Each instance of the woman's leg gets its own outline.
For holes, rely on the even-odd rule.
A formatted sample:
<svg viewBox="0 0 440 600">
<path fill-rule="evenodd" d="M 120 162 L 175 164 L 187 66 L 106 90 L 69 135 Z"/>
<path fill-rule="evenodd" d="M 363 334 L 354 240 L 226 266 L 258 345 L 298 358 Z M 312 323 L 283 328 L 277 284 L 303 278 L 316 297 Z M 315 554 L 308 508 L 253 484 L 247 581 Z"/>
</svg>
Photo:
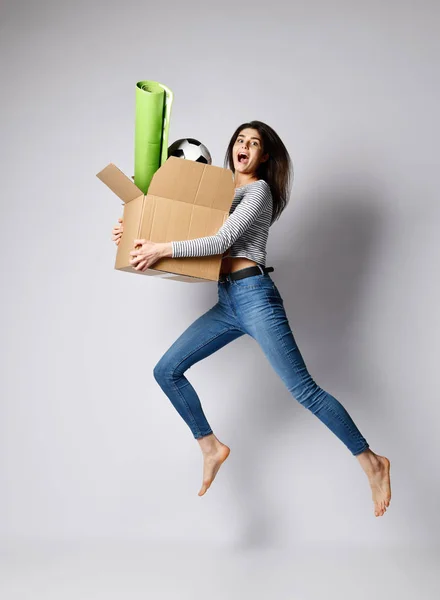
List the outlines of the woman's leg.
<svg viewBox="0 0 440 600">
<path fill-rule="evenodd" d="M 346 410 L 338 400 L 319 386 L 314 380 L 308 371 L 303 358 L 292 333 L 285 311 L 283 301 L 276 287 L 273 283 L 262 282 L 261 287 L 254 291 L 255 303 L 247 309 L 246 321 L 248 333 L 254 337 L 262 349 L 276 373 L 281 377 L 287 388 L 296 399 L 322 421 L 348 448 L 353 455 L 357 455 L 365 451 L 369 446 L 350 416 Z"/>
<path fill-rule="evenodd" d="M 367 442 L 360 432 L 348 413 L 338 400 L 318 386 L 309 373 L 291 330 L 280 293 L 272 280 L 267 277 L 255 284 L 251 283 L 252 278 L 240 280 L 231 288 L 239 314 L 240 325 L 247 333 L 256 339 L 272 366 L 294 397 L 320 419 L 348 448 L 356 457 L 367 476 L 371 487 L 376 516 L 382 516 L 389 505 L 391 497 L 390 476 L 390 461 L 385 457 L 372 452 Z"/>
<path fill-rule="evenodd" d="M 153 369 L 154 377 L 170 400 L 173 405 L 189 427 L 194 437 L 198 439 L 213 433 L 202 408 L 200 400 L 194 388 L 184 374 L 193 364 L 207 357 L 245 333 L 237 328 L 219 303 L 217 304 L 193 322 L 180 336 L 165 353 Z"/>
<path fill-rule="evenodd" d="M 165 353 L 154 368 L 154 377 L 179 413 L 188 425 L 201 448 L 203 456 L 203 475 L 202 486 L 197 495 L 203 496 L 212 483 L 221 465 L 229 455 L 231 449 L 226 445 L 221 443 L 212 431 L 204 413 L 198 396 L 195 390 L 184 374 L 192 365 L 213 353 L 245 333 L 237 327 L 224 295 L 224 291 L 219 283 L 219 302 L 189 326 Z"/>
</svg>

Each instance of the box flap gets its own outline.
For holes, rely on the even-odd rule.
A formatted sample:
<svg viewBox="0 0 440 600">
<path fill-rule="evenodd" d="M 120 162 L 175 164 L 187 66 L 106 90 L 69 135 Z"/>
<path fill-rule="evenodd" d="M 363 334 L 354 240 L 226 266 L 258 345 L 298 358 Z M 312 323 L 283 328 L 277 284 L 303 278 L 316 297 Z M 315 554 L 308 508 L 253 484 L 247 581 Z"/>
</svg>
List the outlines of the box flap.
<svg viewBox="0 0 440 600">
<path fill-rule="evenodd" d="M 169 157 L 167 161 L 157 170 L 153 177 L 148 190 L 148 195 L 161 197 L 229 212 L 235 192 L 233 175 L 232 170 L 175 157 Z"/>
<path fill-rule="evenodd" d="M 96 176 L 114 192 L 125 204 L 141 196 L 143 196 L 143 192 L 118 168 L 112 163 L 111 163 L 102 170 Z"/>
</svg>

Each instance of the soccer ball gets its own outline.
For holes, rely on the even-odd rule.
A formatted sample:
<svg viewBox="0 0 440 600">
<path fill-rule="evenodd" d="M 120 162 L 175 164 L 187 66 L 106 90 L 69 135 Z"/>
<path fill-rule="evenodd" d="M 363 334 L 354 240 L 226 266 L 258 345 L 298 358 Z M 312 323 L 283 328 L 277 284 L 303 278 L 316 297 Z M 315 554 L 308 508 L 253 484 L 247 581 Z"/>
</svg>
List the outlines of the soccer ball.
<svg viewBox="0 0 440 600">
<path fill-rule="evenodd" d="M 173 156 L 180 158 L 187 159 L 207 164 L 212 164 L 212 159 L 209 151 L 206 146 L 199 141 L 193 138 L 184 138 L 176 141 L 168 147 L 168 157 Z"/>
</svg>

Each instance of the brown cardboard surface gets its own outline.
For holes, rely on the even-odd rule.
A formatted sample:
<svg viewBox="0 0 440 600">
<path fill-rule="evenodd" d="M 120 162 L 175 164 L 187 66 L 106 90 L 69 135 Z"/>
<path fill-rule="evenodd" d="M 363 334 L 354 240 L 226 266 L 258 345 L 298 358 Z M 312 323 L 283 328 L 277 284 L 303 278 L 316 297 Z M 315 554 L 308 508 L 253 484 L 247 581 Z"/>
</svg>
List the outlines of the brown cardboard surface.
<svg viewBox="0 0 440 600">
<path fill-rule="evenodd" d="M 218 231 L 228 217 L 235 190 L 232 170 L 211 165 L 207 165 L 186 159 L 171 157 L 155 172 L 146 195 L 142 193 L 132 181 L 111 163 L 97 174 L 98 178 L 110 188 L 123 202 L 123 213 L 124 231 L 117 249 L 115 269 L 142 275 L 154 275 L 179 281 L 192 282 L 217 281 L 220 273 L 222 255 L 200 257 L 168 258 L 161 259 L 144 272 L 137 271 L 129 264 L 130 252 L 134 246 L 134 239 L 148 239 L 154 242 L 165 242 L 185 240 L 212 235 Z"/>
</svg>

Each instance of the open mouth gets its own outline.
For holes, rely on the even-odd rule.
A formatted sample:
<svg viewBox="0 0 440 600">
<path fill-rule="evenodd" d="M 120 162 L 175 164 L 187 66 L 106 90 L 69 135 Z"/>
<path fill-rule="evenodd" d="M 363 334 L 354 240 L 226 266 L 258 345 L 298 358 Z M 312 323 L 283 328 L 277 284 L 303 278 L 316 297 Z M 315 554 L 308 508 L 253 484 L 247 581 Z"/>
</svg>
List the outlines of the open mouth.
<svg viewBox="0 0 440 600">
<path fill-rule="evenodd" d="M 247 155 L 244 153 L 238 153 L 237 158 L 239 163 L 247 163 L 249 159 L 248 155 Z"/>
</svg>

